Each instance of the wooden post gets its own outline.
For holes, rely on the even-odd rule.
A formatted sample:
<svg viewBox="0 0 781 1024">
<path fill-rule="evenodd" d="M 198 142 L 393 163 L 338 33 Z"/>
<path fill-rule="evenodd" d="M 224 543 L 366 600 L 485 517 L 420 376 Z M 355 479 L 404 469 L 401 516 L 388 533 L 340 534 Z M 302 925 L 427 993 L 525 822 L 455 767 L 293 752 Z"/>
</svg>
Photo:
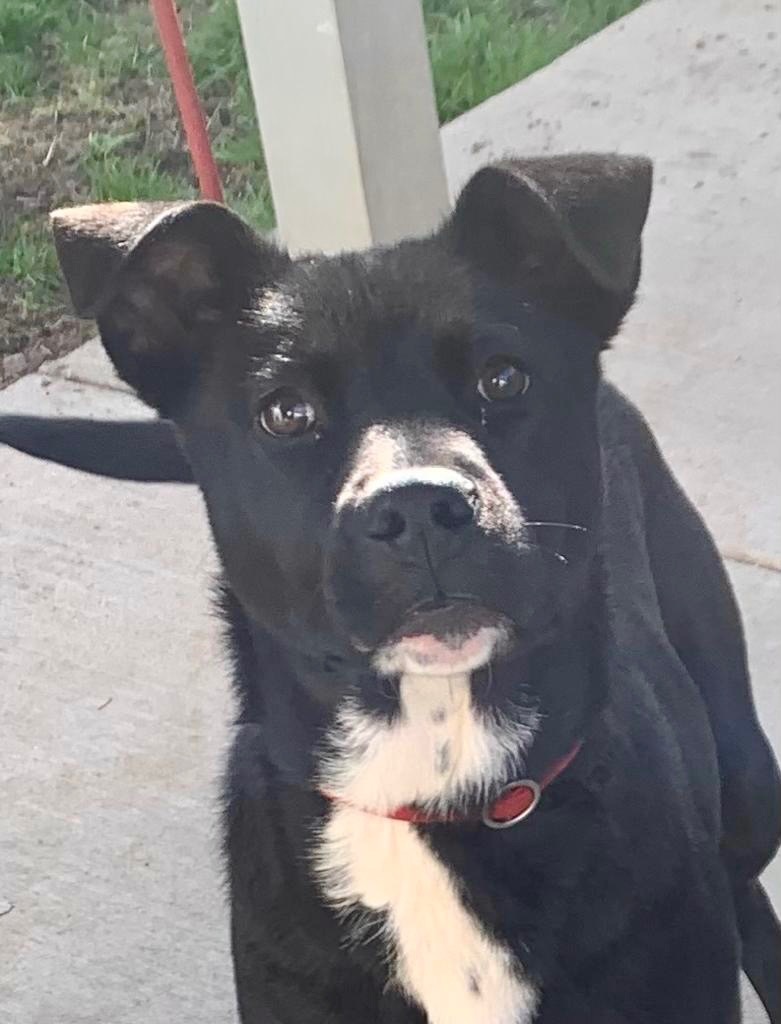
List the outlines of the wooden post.
<svg viewBox="0 0 781 1024">
<path fill-rule="evenodd" d="M 387 243 L 432 230 L 447 212 L 449 202 L 420 0 L 237 0 L 281 240 L 294 252 L 317 250 L 332 252 Z"/>
</svg>

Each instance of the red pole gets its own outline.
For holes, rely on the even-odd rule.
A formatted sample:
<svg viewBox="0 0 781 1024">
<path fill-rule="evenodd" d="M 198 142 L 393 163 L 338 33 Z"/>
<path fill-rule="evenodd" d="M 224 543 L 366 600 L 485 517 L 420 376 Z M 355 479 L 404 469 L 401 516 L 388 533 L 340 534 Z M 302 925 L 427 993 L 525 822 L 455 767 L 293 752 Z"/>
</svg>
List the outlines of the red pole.
<svg viewBox="0 0 781 1024">
<path fill-rule="evenodd" d="M 225 202 L 219 175 L 210 146 L 204 114 L 199 100 L 175 5 L 174 0 L 150 0 L 161 41 L 180 116 L 202 197 L 219 202 Z"/>
</svg>

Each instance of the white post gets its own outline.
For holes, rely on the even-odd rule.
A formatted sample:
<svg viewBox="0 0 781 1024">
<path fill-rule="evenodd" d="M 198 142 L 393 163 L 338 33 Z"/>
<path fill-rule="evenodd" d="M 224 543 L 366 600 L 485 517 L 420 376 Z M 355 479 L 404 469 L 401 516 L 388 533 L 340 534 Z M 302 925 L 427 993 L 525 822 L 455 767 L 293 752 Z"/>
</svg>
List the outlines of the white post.
<svg viewBox="0 0 781 1024">
<path fill-rule="evenodd" d="M 317 250 L 331 252 L 393 242 L 405 236 L 424 234 L 435 227 L 450 208 L 420 0 L 237 0 L 281 240 L 294 252 Z"/>
</svg>

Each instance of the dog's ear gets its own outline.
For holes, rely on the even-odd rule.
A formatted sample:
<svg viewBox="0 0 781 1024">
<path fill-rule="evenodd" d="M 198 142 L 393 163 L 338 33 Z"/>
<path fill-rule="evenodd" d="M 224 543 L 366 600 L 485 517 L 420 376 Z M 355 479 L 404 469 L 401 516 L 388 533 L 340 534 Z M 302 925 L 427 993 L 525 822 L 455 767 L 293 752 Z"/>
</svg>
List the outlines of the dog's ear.
<svg viewBox="0 0 781 1024">
<path fill-rule="evenodd" d="M 207 202 L 174 203 L 110 203 L 58 210 L 51 217 L 58 256 L 77 314 L 97 319 L 102 341 L 120 376 L 133 387 L 142 399 L 165 415 L 170 415 L 192 382 L 199 367 L 225 327 L 236 320 L 256 290 L 271 282 L 287 264 L 288 257 L 256 236 L 240 218 L 221 205 Z"/>
<path fill-rule="evenodd" d="M 509 160 L 487 166 L 476 173 L 462 191 L 445 233 L 460 253 L 490 275 L 519 290 L 525 297 L 554 311 L 579 320 L 606 341 L 614 333 L 633 300 L 640 273 L 641 235 L 648 211 L 652 182 L 652 163 L 646 158 L 604 154 L 579 154 L 544 158 Z"/>
</svg>

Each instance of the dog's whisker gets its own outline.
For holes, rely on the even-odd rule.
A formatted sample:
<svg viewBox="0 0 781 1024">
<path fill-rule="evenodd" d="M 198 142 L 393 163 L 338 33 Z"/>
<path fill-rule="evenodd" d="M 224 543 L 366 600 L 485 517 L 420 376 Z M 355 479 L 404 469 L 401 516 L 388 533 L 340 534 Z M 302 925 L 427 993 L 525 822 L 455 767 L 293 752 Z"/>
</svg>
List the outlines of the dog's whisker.
<svg viewBox="0 0 781 1024">
<path fill-rule="evenodd" d="M 550 521 L 529 521 L 524 524 L 530 527 L 544 527 L 566 529 L 585 534 L 589 530 L 582 525 L 564 522 Z M 569 565 L 569 559 L 560 552 L 540 545 L 540 550 L 545 551 L 554 557 L 556 560 L 565 565 Z"/>
<path fill-rule="evenodd" d="M 527 521 L 523 525 L 533 527 L 549 527 L 574 530 L 580 532 L 585 533 L 589 532 L 587 528 L 581 525 L 562 522 L 544 521 Z"/>
<path fill-rule="evenodd" d="M 536 549 L 543 553 L 551 556 L 564 565 L 569 565 L 570 561 L 564 554 L 557 550 L 546 546 L 543 544 L 537 544 Z"/>
</svg>

